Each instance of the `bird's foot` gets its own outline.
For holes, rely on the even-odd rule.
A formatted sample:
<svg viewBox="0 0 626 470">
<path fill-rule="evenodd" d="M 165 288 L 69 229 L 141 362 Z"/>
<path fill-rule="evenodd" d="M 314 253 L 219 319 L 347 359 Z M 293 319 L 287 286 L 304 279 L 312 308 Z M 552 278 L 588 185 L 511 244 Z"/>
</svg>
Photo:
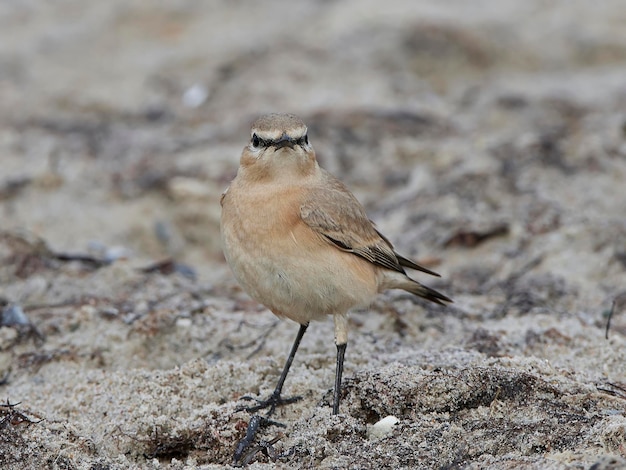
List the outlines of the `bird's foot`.
<svg viewBox="0 0 626 470">
<path fill-rule="evenodd" d="M 252 461 L 259 452 L 263 452 L 273 461 L 282 456 L 274 450 L 273 445 L 283 437 L 283 433 L 279 433 L 276 437 L 269 441 L 261 440 L 258 445 L 252 446 L 258 431 L 261 427 L 276 426 L 285 428 L 284 424 L 271 420 L 259 415 L 255 415 L 249 421 L 245 437 L 241 440 L 237 444 L 233 458 L 233 466 L 245 466 Z"/>
<path fill-rule="evenodd" d="M 260 400 L 254 397 L 246 396 L 241 397 L 242 400 L 255 401 L 257 405 L 249 406 L 242 406 L 237 408 L 237 411 L 247 411 L 251 413 L 264 409 L 269 408 L 268 412 L 265 416 L 270 416 L 274 411 L 278 407 L 297 402 L 303 398 L 301 396 L 297 396 L 285 398 L 281 397 L 280 394 L 273 393 L 267 400 Z"/>
</svg>

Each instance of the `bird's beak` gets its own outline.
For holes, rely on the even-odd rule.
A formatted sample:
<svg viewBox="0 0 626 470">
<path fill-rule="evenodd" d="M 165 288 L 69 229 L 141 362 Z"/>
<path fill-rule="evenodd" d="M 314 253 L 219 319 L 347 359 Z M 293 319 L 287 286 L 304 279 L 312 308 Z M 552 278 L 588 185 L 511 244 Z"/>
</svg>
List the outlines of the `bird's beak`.
<svg viewBox="0 0 626 470">
<path fill-rule="evenodd" d="M 290 147 L 292 150 L 295 146 L 295 144 L 294 140 L 285 133 L 284 133 L 279 140 L 275 141 L 274 144 L 275 148 L 278 149 L 285 147 Z"/>
</svg>

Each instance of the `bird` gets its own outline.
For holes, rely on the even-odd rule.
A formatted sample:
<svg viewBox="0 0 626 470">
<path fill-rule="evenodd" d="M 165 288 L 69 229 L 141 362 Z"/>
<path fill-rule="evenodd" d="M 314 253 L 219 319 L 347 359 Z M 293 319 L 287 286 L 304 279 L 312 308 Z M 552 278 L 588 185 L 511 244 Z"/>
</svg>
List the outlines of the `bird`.
<svg viewBox="0 0 626 470">
<path fill-rule="evenodd" d="M 261 116 L 252 124 L 250 141 L 243 149 L 237 174 L 221 197 L 221 236 L 225 258 L 238 282 L 249 295 L 279 317 L 296 321 L 300 327 L 274 391 L 267 400 L 257 400 L 258 404 L 245 409 L 253 411 L 269 408 L 268 417 L 277 407 L 296 401 L 301 397 L 281 397 L 284 383 L 301 341 L 311 321 L 322 320 L 330 315 L 334 320 L 334 340 L 337 351 L 332 413 L 339 414 L 343 367 L 348 338 L 348 313 L 351 309 L 368 306 L 377 294 L 388 289 L 400 289 L 441 305 L 452 302 L 450 298 L 408 276 L 407 268 L 436 276 L 440 275 L 397 253 L 392 244 L 369 219 L 363 206 L 342 182 L 319 165 L 304 122 L 296 115 L 275 113 Z"/>
</svg>

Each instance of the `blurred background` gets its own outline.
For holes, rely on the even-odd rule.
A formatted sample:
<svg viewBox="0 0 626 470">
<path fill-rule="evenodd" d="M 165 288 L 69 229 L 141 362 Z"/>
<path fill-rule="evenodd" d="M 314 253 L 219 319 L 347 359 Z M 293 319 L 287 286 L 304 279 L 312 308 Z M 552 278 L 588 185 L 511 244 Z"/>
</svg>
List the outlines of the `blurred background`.
<svg viewBox="0 0 626 470">
<path fill-rule="evenodd" d="M 475 210 L 477 218 L 495 209 L 481 194 L 500 185 L 539 192 L 541 182 L 526 173 L 530 161 L 557 174 L 557 185 L 589 167 L 596 172 L 623 162 L 626 53 L 625 11 L 620 0 L 584 1 L 385 1 L 316 0 L 285 5 L 283 1 L 175 1 L 45 2 L 31 0 L 0 3 L 0 227 L 4 230 L 28 229 L 58 251 L 95 251 L 112 257 L 123 256 L 157 259 L 173 256 L 209 276 L 221 259 L 218 238 L 219 196 L 234 174 L 242 146 L 246 144 L 251 120 L 268 111 L 299 113 L 307 122 L 322 164 L 351 186 L 379 222 L 399 231 L 404 228 L 386 220 L 391 205 L 414 202 L 413 216 L 435 214 L 449 220 Z M 547 224 L 558 216 L 549 195 L 531 207 L 543 220 L 526 223 Z M 624 166 L 604 183 L 596 199 L 607 199 L 621 184 Z M 597 214 L 610 203 L 592 200 Z M 494 207 L 506 219 L 512 207 Z M 435 201 L 414 197 L 436 191 Z M 457 180 L 469 172 L 476 181 Z M 593 198 L 576 193 L 572 198 Z"/>
</svg>

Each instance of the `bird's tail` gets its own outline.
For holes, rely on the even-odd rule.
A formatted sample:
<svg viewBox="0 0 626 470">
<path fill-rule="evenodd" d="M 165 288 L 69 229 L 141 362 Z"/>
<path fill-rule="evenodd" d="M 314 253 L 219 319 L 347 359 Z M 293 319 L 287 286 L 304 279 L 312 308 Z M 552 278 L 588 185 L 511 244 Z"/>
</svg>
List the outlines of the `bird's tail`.
<svg viewBox="0 0 626 470">
<path fill-rule="evenodd" d="M 444 301 L 445 302 L 454 302 L 450 298 L 444 295 L 437 291 L 407 277 L 405 281 L 395 287 L 402 289 L 415 295 L 441 305 L 445 305 Z"/>
</svg>

